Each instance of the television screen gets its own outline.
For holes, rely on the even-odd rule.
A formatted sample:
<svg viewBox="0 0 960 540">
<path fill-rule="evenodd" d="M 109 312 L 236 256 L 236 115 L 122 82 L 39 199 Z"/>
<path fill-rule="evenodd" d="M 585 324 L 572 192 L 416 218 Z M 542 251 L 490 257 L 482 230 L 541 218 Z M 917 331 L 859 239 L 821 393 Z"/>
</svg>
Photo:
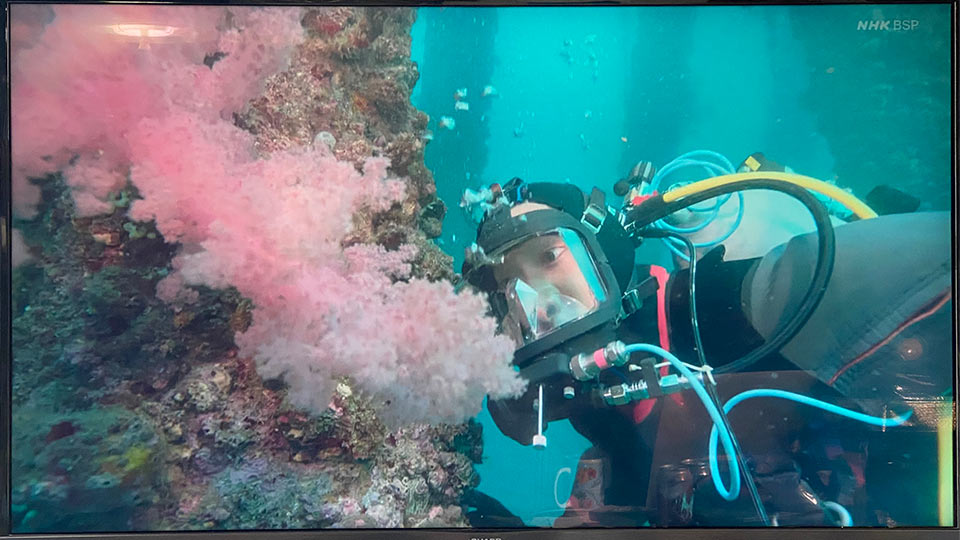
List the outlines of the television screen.
<svg viewBox="0 0 960 540">
<path fill-rule="evenodd" d="M 9 41 L 9 162 L 4 165 L 5 341 L 9 451 L 8 533 L 141 532 L 439 528 L 473 534 L 540 528 L 955 528 L 956 522 L 953 134 L 952 4 L 651 6 L 302 6 L 9 3 L 6 12 Z"/>
</svg>

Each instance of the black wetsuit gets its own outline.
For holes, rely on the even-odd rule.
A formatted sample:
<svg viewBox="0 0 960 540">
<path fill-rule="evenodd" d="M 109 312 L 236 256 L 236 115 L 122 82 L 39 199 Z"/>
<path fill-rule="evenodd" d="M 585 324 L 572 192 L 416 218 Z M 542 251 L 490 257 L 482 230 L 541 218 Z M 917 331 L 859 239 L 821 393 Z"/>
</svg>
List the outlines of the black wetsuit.
<svg viewBox="0 0 960 540">
<path fill-rule="evenodd" d="M 884 216 L 838 227 L 835 265 L 824 298 L 805 326 L 777 353 L 749 367 L 748 372 L 797 373 L 809 395 L 879 416 L 890 410 L 904 411 L 904 399 L 931 402 L 951 397 L 953 377 L 952 269 L 950 219 L 948 212 Z M 908 483 L 930 472 L 929 429 L 921 426 L 899 428 L 886 433 L 797 405 L 791 412 L 802 417 L 801 427 L 792 428 L 762 452 L 751 452 L 752 438 L 741 419 L 741 441 L 769 509 L 783 525 L 830 525 L 817 504 L 811 504 L 811 491 L 822 500 L 841 500 L 852 507 L 857 525 L 933 525 L 929 505 L 904 500 L 887 487 L 891 481 Z M 793 313 L 810 280 L 816 256 L 816 234 L 798 236 L 761 258 L 724 262 L 722 247 L 702 256 L 697 267 L 698 324 L 708 362 L 716 368 L 745 355 L 771 337 Z M 655 493 L 647 493 L 654 467 L 653 456 L 665 406 L 677 415 L 701 406 L 688 391 L 684 409 L 658 402 L 644 422 L 634 423 L 630 415 L 612 407 L 581 407 L 566 414 L 575 428 L 595 445 L 584 456 L 603 456 L 611 470 L 603 492 L 605 505 L 636 508 L 638 516 L 600 515 L 594 525 L 635 526 L 647 520 L 656 525 Z M 666 289 L 671 349 L 684 362 L 696 363 L 689 312 L 689 278 L 686 270 L 672 274 Z M 689 525 L 741 525 L 756 522 L 750 505 L 722 502 L 709 485 L 701 490 L 699 520 Z M 656 301 L 649 301 L 621 325 L 616 337 L 626 342 L 657 343 Z M 529 427 L 517 425 L 510 410 L 492 401 L 490 411 L 504 433 L 524 444 L 530 444 Z M 757 415 L 773 404 L 754 405 Z"/>
</svg>

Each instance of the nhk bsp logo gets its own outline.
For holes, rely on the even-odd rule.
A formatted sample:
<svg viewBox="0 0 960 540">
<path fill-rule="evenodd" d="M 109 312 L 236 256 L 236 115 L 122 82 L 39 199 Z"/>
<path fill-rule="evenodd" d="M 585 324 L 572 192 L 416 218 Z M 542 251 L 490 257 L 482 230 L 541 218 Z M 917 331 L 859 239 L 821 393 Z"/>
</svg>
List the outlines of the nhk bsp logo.
<svg viewBox="0 0 960 540">
<path fill-rule="evenodd" d="M 860 20 L 857 24 L 857 30 L 864 31 L 889 31 L 893 32 L 912 31 L 916 29 L 919 25 L 919 21 L 915 19 L 888 19 L 886 20 L 881 19 L 877 20 Z"/>
</svg>

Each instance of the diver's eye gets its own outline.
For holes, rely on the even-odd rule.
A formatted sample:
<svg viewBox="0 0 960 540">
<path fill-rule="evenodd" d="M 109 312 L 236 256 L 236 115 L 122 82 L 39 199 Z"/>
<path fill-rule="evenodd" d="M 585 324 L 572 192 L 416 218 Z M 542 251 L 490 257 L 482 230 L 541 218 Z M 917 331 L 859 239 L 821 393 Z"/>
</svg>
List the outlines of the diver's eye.
<svg viewBox="0 0 960 540">
<path fill-rule="evenodd" d="M 546 265 L 554 263 L 563 255 L 566 250 L 564 247 L 558 246 L 545 250 L 541 255 L 541 262 Z"/>
</svg>

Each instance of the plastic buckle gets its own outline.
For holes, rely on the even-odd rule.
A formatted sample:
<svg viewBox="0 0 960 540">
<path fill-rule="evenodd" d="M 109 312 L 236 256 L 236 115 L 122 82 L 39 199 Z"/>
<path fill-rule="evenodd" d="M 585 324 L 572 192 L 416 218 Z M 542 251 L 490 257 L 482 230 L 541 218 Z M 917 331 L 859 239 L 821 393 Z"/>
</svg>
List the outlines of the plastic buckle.
<svg viewBox="0 0 960 540">
<path fill-rule="evenodd" d="M 606 218 L 607 213 L 604 209 L 593 204 L 589 204 L 584 211 L 580 222 L 595 234 L 598 234 Z"/>
<path fill-rule="evenodd" d="M 622 312 L 625 318 L 640 309 L 642 302 L 636 289 L 630 289 L 621 299 L 621 306 Z"/>
</svg>

